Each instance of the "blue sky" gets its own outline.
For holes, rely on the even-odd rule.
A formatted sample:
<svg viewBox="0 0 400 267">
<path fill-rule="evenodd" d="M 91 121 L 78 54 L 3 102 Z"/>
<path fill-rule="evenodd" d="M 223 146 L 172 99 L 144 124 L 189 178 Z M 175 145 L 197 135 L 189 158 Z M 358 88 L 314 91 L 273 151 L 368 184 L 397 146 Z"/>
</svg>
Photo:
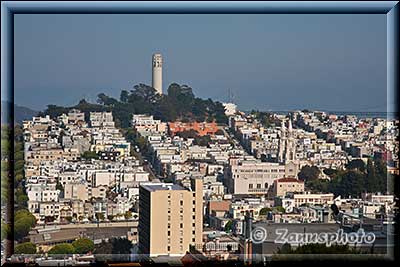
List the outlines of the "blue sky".
<svg viewBox="0 0 400 267">
<path fill-rule="evenodd" d="M 100 92 L 117 97 L 122 89 L 129 89 L 139 83 L 151 84 L 151 57 L 154 52 L 162 52 L 164 59 L 164 91 L 171 82 L 191 85 L 198 97 L 227 101 L 229 88 L 234 94 L 234 101 L 241 109 L 286 110 L 305 108 L 341 111 L 386 111 L 386 14 L 302 15 L 256 14 L 242 15 L 238 14 L 180 15 L 141 14 L 77 15 L 60 14 L 54 15 L 18 14 L 14 16 L 15 60 L 15 103 L 39 110 L 49 104 L 74 105 L 83 97 L 93 101 Z"/>
</svg>

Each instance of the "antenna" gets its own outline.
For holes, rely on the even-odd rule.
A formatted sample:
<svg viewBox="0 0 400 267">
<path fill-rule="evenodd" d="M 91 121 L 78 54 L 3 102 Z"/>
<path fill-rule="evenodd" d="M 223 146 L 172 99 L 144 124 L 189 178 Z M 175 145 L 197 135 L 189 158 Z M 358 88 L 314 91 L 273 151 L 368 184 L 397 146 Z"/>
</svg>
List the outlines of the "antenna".
<svg viewBox="0 0 400 267">
<path fill-rule="evenodd" d="M 228 102 L 231 103 L 235 103 L 233 102 L 234 100 L 234 95 L 231 89 L 228 89 Z"/>
</svg>

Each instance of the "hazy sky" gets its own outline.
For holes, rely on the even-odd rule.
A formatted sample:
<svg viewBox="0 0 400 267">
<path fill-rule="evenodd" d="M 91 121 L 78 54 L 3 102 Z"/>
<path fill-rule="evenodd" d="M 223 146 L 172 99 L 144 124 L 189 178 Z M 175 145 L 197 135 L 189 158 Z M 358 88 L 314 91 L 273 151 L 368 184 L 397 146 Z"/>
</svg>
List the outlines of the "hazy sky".
<svg viewBox="0 0 400 267">
<path fill-rule="evenodd" d="M 98 93 L 105 93 L 115 97 L 119 96 L 121 89 L 129 89 L 139 83 L 151 84 L 151 57 L 154 52 L 161 52 L 164 58 L 163 86 L 165 91 L 171 82 L 191 85 L 196 96 L 223 101 L 228 100 L 228 88 L 234 93 L 234 101 L 241 109 L 282 110 L 305 108 L 339 111 L 386 111 L 386 15 L 282 15 L 276 14 L 226 15 L 161 15 L 157 14 L 107 15 L 42 15 L 16 14 L 15 18 L 15 103 L 42 110 L 47 104 L 74 105 L 83 97 L 94 101 Z"/>
</svg>

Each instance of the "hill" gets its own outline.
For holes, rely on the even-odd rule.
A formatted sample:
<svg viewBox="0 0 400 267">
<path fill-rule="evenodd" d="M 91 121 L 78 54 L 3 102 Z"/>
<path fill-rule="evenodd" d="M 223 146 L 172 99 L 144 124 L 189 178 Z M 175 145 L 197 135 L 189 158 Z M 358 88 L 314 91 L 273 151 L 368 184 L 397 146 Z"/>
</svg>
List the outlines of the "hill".
<svg viewBox="0 0 400 267">
<path fill-rule="evenodd" d="M 197 97 L 193 94 L 192 88 L 186 85 L 180 85 L 176 83 L 172 83 L 168 88 L 167 94 L 159 95 L 154 88 L 144 84 L 135 85 L 131 91 L 122 90 L 119 99 L 112 98 L 102 93 L 98 95 L 97 104 L 87 102 L 83 99 L 76 105 L 72 107 L 65 107 L 53 105 L 49 105 L 42 115 L 49 114 L 52 118 L 64 113 L 71 109 L 75 108 L 85 112 L 86 119 L 88 119 L 89 112 L 96 111 L 112 111 L 117 126 L 125 128 L 130 126 L 130 122 L 133 114 L 146 114 L 153 115 L 155 119 L 159 119 L 166 122 L 179 120 L 184 122 L 187 121 L 196 121 L 200 122 L 205 121 L 221 123 L 226 124 L 227 120 L 222 103 L 210 99 L 205 100 Z"/>
<path fill-rule="evenodd" d="M 14 104 L 14 122 L 20 124 L 21 124 L 23 120 L 30 119 L 38 114 L 38 111 L 36 111 L 26 107 Z M 7 124 L 9 123 L 9 115 L 8 108 L 10 107 L 11 103 L 7 101 L 1 101 L 1 107 L 2 105 L 1 112 L 1 122 Z"/>
</svg>

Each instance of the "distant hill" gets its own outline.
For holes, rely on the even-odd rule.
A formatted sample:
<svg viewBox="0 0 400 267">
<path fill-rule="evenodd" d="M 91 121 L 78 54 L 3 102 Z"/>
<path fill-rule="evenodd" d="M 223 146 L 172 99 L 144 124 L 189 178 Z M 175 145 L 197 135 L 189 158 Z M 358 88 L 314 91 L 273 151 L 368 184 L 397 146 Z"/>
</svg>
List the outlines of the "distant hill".
<svg viewBox="0 0 400 267">
<path fill-rule="evenodd" d="M 30 119 L 38 114 L 38 111 L 36 111 L 26 107 L 14 104 L 14 122 L 20 124 L 24 120 Z M 10 104 L 8 101 L 1 101 L 1 123 L 9 123 L 9 115 L 8 108 Z"/>
</svg>

